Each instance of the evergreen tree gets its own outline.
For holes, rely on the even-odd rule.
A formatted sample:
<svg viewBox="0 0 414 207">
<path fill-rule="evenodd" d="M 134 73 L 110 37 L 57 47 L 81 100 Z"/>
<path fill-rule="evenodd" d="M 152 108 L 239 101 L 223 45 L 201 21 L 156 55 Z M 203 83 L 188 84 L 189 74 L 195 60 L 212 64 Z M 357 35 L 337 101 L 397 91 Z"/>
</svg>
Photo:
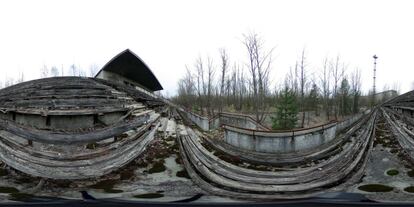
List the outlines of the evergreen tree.
<svg viewBox="0 0 414 207">
<path fill-rule="evenodd" d="M 312 83 L 312 87 L 309 94 L 308 99 L 308 109 L 312 111 L 315 111 L 315 115 L 318 116 L 319 116 L 318 106 L 319 100 L 319 90 L 318 86 L 314 83 L 313 85 Z"/>
<path fill-rule="evenodd" d="M 340 90 L 339 88 L 340 104 L 340 109 L 341 115 L 346 115 L 350 114 L 352 108 L 350 94 L 350 86 L 347 79 L 345 78 L 344 78 L 341 83 Z"/>
<path fill-rule="evenodd" d="M 295 94 L 291 89 L 285 88 L 285 90 L 281 91 L 280 94 L 278 102 L 276 108 L 276 115 L 275 117 L 271 117 L 273 123 L 272 126 L 273 129 L 291 129 L 295 127 L 296 126 L 298 111 L 298 103 L 297 103 Z"/>
</svg>

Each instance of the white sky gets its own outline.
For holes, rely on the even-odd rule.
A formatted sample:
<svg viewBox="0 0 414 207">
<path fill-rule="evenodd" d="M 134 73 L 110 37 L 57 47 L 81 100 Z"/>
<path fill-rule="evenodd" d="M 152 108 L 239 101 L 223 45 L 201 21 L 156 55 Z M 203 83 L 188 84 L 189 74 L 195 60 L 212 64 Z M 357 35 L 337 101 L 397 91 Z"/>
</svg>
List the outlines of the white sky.
<svg viewBox="0 0 414 207">
<path fill-rule="evenodd" d="M 412 88 L 414 69 L 411 55 L 414 48 L 414 1 L 346 0 L 340 1 L 328 0 L 322 1 L 300 0 L 278 1 L 253 0 L 249 1 L 233 0 L 180 1 L 176 0 L 120 1 L 56 1 L 25 1 L 0 1 L 0 82 L 9 77 L 17 78 L 18 72 L 23 72 L 26 79 L 40 78 L 40 68 L 44 65 L 68 68 L 72 63 L 87 69 L 93 63 L 101 67 L 114 56 L 128 47 L 142 58 L 153 71 L 170 95 L 175 93 L 177 80 L 185 74 L 185 65 L 192 65 L 199 55 L 212 57 L 217 65 L 219 60 L 218 49 L 224 47 L 228 50 L 230 61 L 246 61 L 246 53 L 242 43 L 242 34 L 251 31 L 259 33 L 266 43 L 267 48 L 275 47 L 272 77 L 273 82 L 283 79 L 289 67 L 293 66 L 301 51 L 306 46 L 309 70 L 314 71 L 321 67 L 323 58 L 339 56 L 348 64 L 348 72 L 357 67 L 362 70 L 363 87 L 366 92 L 372 85 L 373 54 L 378 56 L 377 81 L 380 91 L 386 83 L 391 86 L 395 83 L 400 84 L 402 93 Z"/>
</svg>

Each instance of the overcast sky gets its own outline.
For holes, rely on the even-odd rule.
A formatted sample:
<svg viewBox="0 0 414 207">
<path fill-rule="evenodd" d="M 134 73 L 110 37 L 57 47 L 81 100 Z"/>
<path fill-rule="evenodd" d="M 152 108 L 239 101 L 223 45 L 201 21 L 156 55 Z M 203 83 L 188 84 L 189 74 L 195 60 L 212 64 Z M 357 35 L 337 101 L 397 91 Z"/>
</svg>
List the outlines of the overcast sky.
<svg viewBox="0 0 414 207">
<path fill-rule="evenodd" d="M 218 64 L 219 56 L 218 49 L 225 47 L 228 51 L 231 62 L 246 63 L 246 51 L 242 44 L 243 34 L 253 31 L 261 35 L 268 49 L 275 47 L 273 70 L 271 76 L 273 83 L 283 79 L 289 67 L 293 66 L 305 46 L 307 53 L 308 71 L 316 71 L 320 68 L 325 57 L 335 57 L 339 55 L 348 66 L 347 70 L 362 69 L 363 88 L 366 92 L 372 85 L 373 54 L 378 54 L 378 88 L 382 89 L 385 84 L 392 86 L 396 83 L 400 85 L 402 93 L 412 88 L 414 69 L 412 58 L 414 46 L 414 1 L 347 0 L 339 1 L 330 0 L 322 1 L 300 0 L 278 1 L 253 0 L 249 1 L 234 0 L 179 1 L 175 0 L 121 1 L 54 1 L 26 1 L 14 0 L 0 2 L 0 82 L 9 77 L 17 78 L 18 72 L 23 72 L 26 79 L 40 78 L 40 68 L 44 65 L 68 68 L 72 63 L 86 69 L 95 64 L 101 67 L 114 56 L 128 47 L 144 60 L 170 95 L 175 93 L 177 80 L 185 74 L 185 65 L 192 66 L 199 54 L 203 57 L 209 56 Z"/>
</svg>

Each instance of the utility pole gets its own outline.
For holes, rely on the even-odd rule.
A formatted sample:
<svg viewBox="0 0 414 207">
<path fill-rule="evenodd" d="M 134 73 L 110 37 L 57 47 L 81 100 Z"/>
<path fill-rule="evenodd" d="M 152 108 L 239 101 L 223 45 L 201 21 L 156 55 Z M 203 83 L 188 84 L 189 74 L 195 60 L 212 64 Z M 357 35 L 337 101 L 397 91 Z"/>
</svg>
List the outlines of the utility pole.
<svg viewBox="0 0 414 207">
<path fill-rule="evenodd" d="M 374 64 L 373 77 L 373 89 L 372 94 L 373 92 L 372 97 L 372 106 L 374 106 L 376 102 L 375 98 L 376 90 L 376 66 L 377 62 L 376 62 L 378 57 L 375 55 L 373 56 L 374 60 Z"/>
</svg>

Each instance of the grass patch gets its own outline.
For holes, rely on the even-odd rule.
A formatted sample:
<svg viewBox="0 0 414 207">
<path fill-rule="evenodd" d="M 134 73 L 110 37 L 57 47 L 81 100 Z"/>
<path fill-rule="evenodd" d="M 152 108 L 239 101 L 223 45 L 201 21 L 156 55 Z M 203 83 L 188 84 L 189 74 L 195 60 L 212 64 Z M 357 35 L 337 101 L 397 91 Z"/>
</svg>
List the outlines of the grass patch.
<svg viewBox="0 0 414 207">
<path fill-rule="evenodd" d="M 6 169 L 2 168 L 0 168 L 0 176 L 4 176 L 8 175 L 8 171 Z"/>
<path fill-rule="evenodd" d="M 399 171 L 395 169 L 390 169 L 392 170 L 389 170 L 385 173 L 390 176 L 394 176 L 399 174 Z"/>
<path fill-rule="evenodd" d="M 109 180 L 104 180 L 97 183 L 89 187 L 96 189 L 102 189 L 104 192 L 109 193 L 119 193 L 123 192 L 122 190 L 114 189 L 113 188 L 117 181 L 118 180 L 111 179 L 107 179 Z"/>
<path fill-rule="evenodd" d="M 394 154 L 398 152 L 398 149 L 394 148 L 389 151 L 393 154 Z"/>
<path fill-rule="evenodd" d="M 133 196 L 136 198 L 144 198 L 151 199 L 164 197 L 164 195 L 160 193 L 147 193 L 145 194 L 141 194 Z"/>
<path fill-rule="evenodd" d="M 363 185 L 358 187 L 359 190 L 369 192 L 389 192 L 393 190 L 393 187 L 388 186 L 380 184 L 369 184 L 367 185 Z"/>
<path fill-rule="evenodd" d="M 181 177 L 185 178 L 190 179 L 190 177 L 185 169 L 184 170 L 178 171 L 176 174 L 177 177 Z"/>
<path fill-rule="evenodd" d="M 414 177 L 414 169 L 413 169 L 409 171 L 408 170 L 407 175 L 410 177 Z"/>
<path fill-rule="evenodd" d="M 31 183 L 35 181 L 36 180 L 32 178 L 27 176 L 22 176 L 24 177 L 20 177 L 16 179 L 15 178 L 15 183 L 20 184 L 22 184 Z"/>
<path fill-rule="evenodd" d="M 33 196 L 33 195 L 25 193 L 11 193 L 9 199 L 15 201 L 29 201 Z"/>
<path fill-rule="evenodd" d="M 0 186 L 0 193 L 18 193 L 19 191 L 19 190 L 13 187 L 6 187 Z"/>
<path fill-rule="evenodd" d="M 131 179 L 134 175 L 134 170 L 128 169 L 124 169 L 126 170 L 121 171 L 120 175 L 120 179 L 123 180 L 127 180 Z"/>
<path fill-rule="evenodd" d="M 411 193 L 414 193 L 414 186 L 412 186 L 404 188 L 404 191 Z"/>
<path fill-rule="evenodd" d="M 98 146 L 97 145 L 96 143 L 90 143 L 86 145 L 86 148 L 89 149 L 94 149 Z"/>
<path fill-rule="evenodd" d="M 156 162 L 153 166 L 153 167 L 148 170 L 148 173 L 152 174 L 153 173 L 158 173 L 162 172 L 166 170 L 166 167 L 164 165 L 164 160 L 160 160 L 162 161 Z"/>
<path fill-rule="evenodd" d="M 122 193 L 123 191 L 123 190 L 108 188 L 110 189 L 104 189 L 104 192 L 107 193 Z"/>
</svg>

